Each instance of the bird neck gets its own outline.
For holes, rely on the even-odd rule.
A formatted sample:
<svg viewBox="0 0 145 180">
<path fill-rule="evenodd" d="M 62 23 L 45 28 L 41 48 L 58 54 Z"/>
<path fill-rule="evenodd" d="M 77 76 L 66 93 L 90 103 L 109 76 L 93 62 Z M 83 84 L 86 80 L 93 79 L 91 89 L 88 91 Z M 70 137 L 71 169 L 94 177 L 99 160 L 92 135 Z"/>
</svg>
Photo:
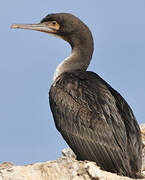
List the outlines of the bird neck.
<svg viewBox="0 0 145 180">
<path fill-rule="evenodd" d="M 86 71 L 90 63 L 92 57 L 93 51 L 94 48 L 92 35 L 90 31 L 86 31 L 88 32 L 83 32 L 85 33 L 78 34 L 78 38 L 77 36 L 75 36 L 64 40 L 68 41 L 72 48 L 72 52 L 71 52 L 70 56 L 65 59 L 58 65 L 54 74 L 53 80 L 55 81 L 56 78 L 60 75 L 65 72 L 71 72 L 69 71 L 79 70 Z"/>
</svg>

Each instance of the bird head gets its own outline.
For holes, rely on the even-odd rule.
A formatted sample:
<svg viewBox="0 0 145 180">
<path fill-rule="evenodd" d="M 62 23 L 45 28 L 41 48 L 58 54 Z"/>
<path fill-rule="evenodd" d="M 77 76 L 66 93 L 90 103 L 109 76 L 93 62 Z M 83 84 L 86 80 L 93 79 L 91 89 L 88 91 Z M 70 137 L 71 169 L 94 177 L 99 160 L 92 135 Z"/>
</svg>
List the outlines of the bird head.
<svg viewBox="0 0 145 180">
<path fill-rule="evenodd" d="M 11 28 L 16 29 L 22 29 L 33 30 L 43 32 L 57 36 L 61 38 L 62 38 L 70 43 L 73 41 L 73 37 L 78 37 L 76 38 L 80 39 L 83 33 L 87 31 L 90 32 L 89 29 L 80 19 L 73 15 L 68 13 L 57 13 L 55 14 L 50 14 L 45 17 L 37 24 L 13 24 L 11 27 Z M 83 39 L 85 37 L 82 37 L 82 41 Z"/>
<path fill-rule="evenodd" d="M 86 59 L 87 63 L 86 63 L 87 65 L 90 61 L 90 60 L 92 57 L 94 45 L 93 42 L 93 38 L 90 30 L 89 29 L 80 19 L 73 15 L 68 13 L 56 13 L 54 14 L 50 14 L 45 17 L 37 24 L 13 24 L 11 27 L 11 28 L 16 29 L 22 29 L 33 30 L 47 33 L 48 34 L 54 35 L 63 39 L 68 42 L 71 46 L 74 53 L 74 50 L 78 51 L 77 52 L 77 56 L 78 54 L 82 57 L 78 57 L 80 58 Z"/>
</svg>

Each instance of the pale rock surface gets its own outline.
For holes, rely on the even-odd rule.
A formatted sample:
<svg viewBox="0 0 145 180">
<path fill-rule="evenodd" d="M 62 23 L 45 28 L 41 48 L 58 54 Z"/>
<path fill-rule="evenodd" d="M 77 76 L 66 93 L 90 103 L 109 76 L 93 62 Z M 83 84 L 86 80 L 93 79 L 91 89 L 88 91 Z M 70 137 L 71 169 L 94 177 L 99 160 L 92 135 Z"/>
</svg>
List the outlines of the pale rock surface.
<svg viewBox="0 0 145 180">
<path fill-rule="evenodd" d="M 121 176 L 101 170 L 94 162 L 84 161 L 77 161 L 76 158 L 75 153 L 74 155 L 73 151 L 69 148 L 63 150 L 63 156 L 56 160 L 52 161 L 43 162 L 22 166 L 16 166 L 9 162 L 7 162 L 0 164 L 0 180 L 131 180 L 131 178 Z M 143 164 L 142 168 L 143 172 L 141 173 L 145 174 L 145 124 L 140 126 L 141 127 L 143 143 Z M 145 180 L 145 178 L 142 178 L 142 180 Z"/>
<path fill-rule="evenodd" d="M 142 139 L 143 147 L 143 151 L 142 164 L 142 170 L 145 171 L 145 124 L 141 125 L 140 126 L 142 134 Z"/>
</svg>

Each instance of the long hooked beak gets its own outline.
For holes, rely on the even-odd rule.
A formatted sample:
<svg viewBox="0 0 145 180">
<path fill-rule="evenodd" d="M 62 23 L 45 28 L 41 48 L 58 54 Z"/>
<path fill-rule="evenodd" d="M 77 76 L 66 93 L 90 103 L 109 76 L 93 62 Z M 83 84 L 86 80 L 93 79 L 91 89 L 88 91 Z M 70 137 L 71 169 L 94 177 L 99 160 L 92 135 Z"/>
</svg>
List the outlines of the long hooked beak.
<svg viewBox="0 0 145 180">
<path fill-rule="evenodd" d="M 42 23 L 37 23 L 39 24 L 12 24 L 11 27 L 13 29 L 21 29 L 34 30 L 43 32 L 48 33 L 53 33 L 57 32 L 53 29 L 49 28 L 46 24 Z"/>
</svg>

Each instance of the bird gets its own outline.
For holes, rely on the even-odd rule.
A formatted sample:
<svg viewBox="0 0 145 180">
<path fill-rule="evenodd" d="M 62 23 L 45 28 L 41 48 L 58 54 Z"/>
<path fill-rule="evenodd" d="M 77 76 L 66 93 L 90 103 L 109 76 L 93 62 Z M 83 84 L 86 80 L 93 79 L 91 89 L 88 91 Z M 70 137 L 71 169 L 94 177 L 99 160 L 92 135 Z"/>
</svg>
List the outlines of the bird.
<svg viewBox="0 0 145 180">
<path fill-rule="evenodd" d="M 46 16 L 37 24 L 14 24 L 10 27 L 16 29 L 16 28 L 39 31 L 58 37 L 68 42 L 72 49 L 71 54 L 58 65 L 54 74 L 53 81 L 49 93 L 49 101 L 56 128 L 61 134 L 64 139 L 77 156 L 77 159 L 82 161 L 86 160 L 95 162 L 101 169 L 124 176 L 132 177 L 136 177 L 141 174 L 142 158 L 142 144 L 140 128 L 131 108 L 123 97 L 104 80 L 97 74 L 91 71 L 86 71 L 91 61 L 94 49 L 94 42 L 91 31 L 87 25 L 74 15 L 69 13 L 53 13 Z"/>
</svg>

